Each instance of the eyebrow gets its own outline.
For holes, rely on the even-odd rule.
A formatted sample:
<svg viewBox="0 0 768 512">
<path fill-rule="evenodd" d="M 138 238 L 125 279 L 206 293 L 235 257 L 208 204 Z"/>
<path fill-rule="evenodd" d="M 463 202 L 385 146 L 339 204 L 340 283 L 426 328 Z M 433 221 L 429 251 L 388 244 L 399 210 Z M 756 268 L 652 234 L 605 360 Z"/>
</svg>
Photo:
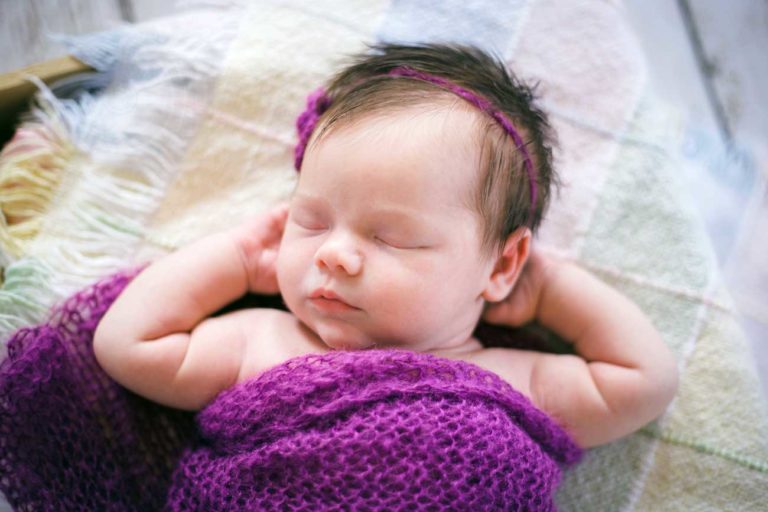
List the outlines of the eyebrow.
<svg viewBox="0 0 768 512">
<path fill-rule="evenodd" d="M 404 211 L 402 207 L 374 206 L 372 211 L 368 214 L 372 217 L 387 218 L 397 220 L 402 220 L 421 228 L 429 229 L 431 223 L 425 217 L 423 212 L 408 208 L 407 207 Z M 305 193 L 299 192 L 294 195 L 294 199 L 308 202 L 312 206 L 330 207 L 329 203 L 324 197 Z"/>
<path fill-rule="evenodd" d="M 312 194 L 308 194 L 303 192 L 297 192 L 293 195 L 292 199 L 296 199 L 319 204 L 328 205 L 328 201 L 324 197 Z"/>
</svg>

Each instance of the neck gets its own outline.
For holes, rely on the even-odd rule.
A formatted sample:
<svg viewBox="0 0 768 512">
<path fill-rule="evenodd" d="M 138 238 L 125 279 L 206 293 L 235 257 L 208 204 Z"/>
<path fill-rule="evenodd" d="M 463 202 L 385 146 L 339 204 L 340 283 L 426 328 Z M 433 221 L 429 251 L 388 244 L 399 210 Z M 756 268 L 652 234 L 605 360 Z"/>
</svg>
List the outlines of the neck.
<svg viewBox="0 0 768 512">
<path fill-rule="evenodd" d="M 429 350 L 427 352 L 440 357 L 446 357 L 450 358 L 465 355 L 469 353 L 475 352 L 483 348 L 481 343 L 474 337 L 471 336 L 462 342 L 452 344 Z"/>
</svg>

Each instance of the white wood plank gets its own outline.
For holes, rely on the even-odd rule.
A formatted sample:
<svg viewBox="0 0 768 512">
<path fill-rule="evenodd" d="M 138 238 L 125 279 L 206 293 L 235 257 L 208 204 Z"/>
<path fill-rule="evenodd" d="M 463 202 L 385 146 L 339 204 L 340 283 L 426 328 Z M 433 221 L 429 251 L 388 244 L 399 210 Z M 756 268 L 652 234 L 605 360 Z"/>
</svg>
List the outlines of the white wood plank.
<svg viewBox="0 0 768 512">
<path fill-rule="evenodd" d="M 702 73 L 687 33 L 684 20 L 676 2 L 668 0 L 626 0 L 624 3 L 629 22 L 634 28 L 647 58 L 652 87 L 660 99 L 673 105 L 681 111 L 689 123 L 709 132 L 723 142 L 715 113 L 707 96 Z"/>
<path fill-rule="evenodd" d="M 708 63 L 707 67 L 735 144 L 750 153 L 757 174 L 752 189 L 752 198 L 744 207 L 744 218 L 729 266 L 730 276 L 737 286 L 736 295 L 745 299 L 749 311 L 761 311 L 759 318 L 768 323 L 768 266 L 764 254 L 768 246 L 768 189 L 765 182 L 768 177 L 768 3 L 755 0 L 742 0 L 730 2 L 721 2 L 710 0 L 695 0 L 688 4 L 699 31 L 702 49 Z"/>
<path fill-rule="evenodd" d="M 689 0 L 688 4 L 699 31 L 701 41 L 708 63 L 708 69 L 725 112 L 732 135 L 737 142 L 765 145 L 768 138 L 768 2 L 761 0 L 740 0 L 727 2 L 720 0 Z"/>
<path fill-rule="evenodd" d="M 164 16 L 172 15 L 176 10 L 174 7 L 175 2 L 168 0 L 123 0 L 131 4 L 135 22 L 140 22 Z"/>
<path fill-rule="evenodd" d="M 689 126 L 716 135 L 722 147 L 709 154 L 725 154 L 729 139 L 752 152 L 758 171 L 768 177 L 768 126 L 768 3 L 758 0 L 739 0 L 727 2 L 722 0 L 624 0 L 629 20 L 634 27 L 647 56 L 652 83 L 661 98 L 677 105 L 686 112 Z M 738 236 L 720 251 L 729 288 L 744 319 L 743 325 L 752 349 L 765 394 L 768 398 L 768 267 L 765 256 L 768 245 L 768 193 L 765 179 L 758 175 L 747 204 L 739 205 L 740 211 L 724 211 L 717 206 L 730 203 L 695 198 L 708 219 L 721 228 L 725 221 Z M 688 178 L 722 184 L 720 174 L 729 169 L 706 169 L 703 175 Z"/>
<path fill-rule="evenodd" d="M 72 0 L 68 1 L 50 0 L 1 0 L 0 5 L 0 48 L 3 56 L 0 60 L 0 72 L 6 72 L 67 54 L 62 46 L 49 40 L 45 33 L 54 33 L 77 34 L 107 29 L 122 23 L 119 6 L 115 0 Z"/>
<path fill-rule="evenodd" d="M 745 204 L 743 218 L 739 226 L 735 226 L 739 232 L 726 267 L 726 275 L 733 295 L 743 319 L 742 324 L 749 339 L 766 398 L 768 398 L 768 264 L 765 256 L 768 247 L 768 125 L 768 3 L 757 0 L 741 0 L 728 2 L 713 0 L 683 0 L 695 22 L 707 71 L 734 144 L 750 153 L 756 174 L 749 201 Z"/>
</svg>

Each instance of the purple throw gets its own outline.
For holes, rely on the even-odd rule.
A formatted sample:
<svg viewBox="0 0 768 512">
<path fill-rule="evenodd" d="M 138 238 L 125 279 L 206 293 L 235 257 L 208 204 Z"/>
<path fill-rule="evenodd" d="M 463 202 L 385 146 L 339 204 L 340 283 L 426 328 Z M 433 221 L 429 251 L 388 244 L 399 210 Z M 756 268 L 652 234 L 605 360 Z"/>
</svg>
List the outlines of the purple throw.
<svg viewBox="0 0 768 512">
<path fill-rule="evenodd" d="M 0 489 L 17 510 L 108 510 L 131 511 L 168 510 L 356 510 L 554 510 L 553 494 L 561 476 L 561 468 L 577 462 L 582 452 L 559 426 L 500 378 L 471 364 L 406 351 L 380 350 L 297 357 L 219 395 L 197 415 L 160 406 L 131 393 L 112 381 L 96 363 L 92 348 L 93 331 L 102 315 L 133 276 L 125 273 L 103 281 L 73 296 L 55 311 L 46 324 L 18 331 L 9 342 L 9 356 L 0 366 Z"/>
</svg>

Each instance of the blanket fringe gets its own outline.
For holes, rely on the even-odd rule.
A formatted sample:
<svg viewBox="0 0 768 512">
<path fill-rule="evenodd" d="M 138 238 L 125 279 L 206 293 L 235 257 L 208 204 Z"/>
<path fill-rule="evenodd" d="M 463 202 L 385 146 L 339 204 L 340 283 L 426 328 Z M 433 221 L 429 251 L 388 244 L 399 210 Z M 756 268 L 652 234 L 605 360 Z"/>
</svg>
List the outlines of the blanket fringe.
<svg viewBox="0 0 768 512">
<path fill-rule="evenodd" d="M 0 345 L 0 362 L 7 356 L 5 339 L 14 331 L 22 326 L 36 323 L 47 314 L 47 309 L 35 295 L 37 290 L 44 290 L 50 280 L 50 269 L 46 267 L 44 263 L 33 259 L 23 259 L 5 268 L 3 288 L 0 292 L 0 331 L 3 335 Z"/>
<path fill-rule="evenodd" d="M 122 28 L 120 51 L 130 48 L 130 55 L 113 60 L 118 68 L 101 71 L 116 80 L 96 98 L 86 94 L 74 100 L 60 101 L 42 84 L 34 116 L 47 128 L 60 153 L 54 171 L 41 164 L 23 174 L 17 171 L 5 179 L 10 189 L 23 178 L 24 188 L 37 187 L 15 202 L 11 213 L 4 213 L 2 243 L 14 248 L 7 260 L 0 262 L 5 267 L 5 282 L 0 292 L 0 342 L 4 343 L 17 328 L 41 321 L 49 307 L 86 285 L 117 270 L 137 264 L 133 259 L 143 243 L 147 243 L 147 224 L 175 178 L 184 155 L 206 110 L 179 109 L 179 101 L 195 100 L 206 103 L 210 99 L 230 42 L 235 39 L 241 17 L 222 10 L 192 12 L 187 19 L 164 26 L 134 27 L 135 35 Z M 92 37 L 70 39 L 70 45 L 83 45 L 76 54 L 88 63 L 88 45 L 93 43 L 94 53 L 104 64 L 109 45 L 95 43 Z M 187 26 L 215 23 L 217 30 L 204 39 Z M 24 156 L 29 160 L 37 154 L 31 151 L 11 153 L 16 167 Z M 28 223 L 11 234 L 9 218 L 17 226 L 23 212 Z M 153 94 L 136 94 L 141 90 L 151 89 Z"/>
<path fill-rule="evenodd" d="M 18 128 L 12 140 L 5 146 L 0 154 L 0 194 L 3 198 L 0 208 L 0 263 L 3 267 L 23 254 L 27 245 L 39 232 L 43 215 L 47 210 L 55 193 L 64 169 L 75 153 L 75 148 L 69 139 L 65 123 L 60 114 L 60 110 L 48 95 L 41 95 L 29 119 Z M 37 80 L 39 87 L 46 88 Z"/>
</svg>

